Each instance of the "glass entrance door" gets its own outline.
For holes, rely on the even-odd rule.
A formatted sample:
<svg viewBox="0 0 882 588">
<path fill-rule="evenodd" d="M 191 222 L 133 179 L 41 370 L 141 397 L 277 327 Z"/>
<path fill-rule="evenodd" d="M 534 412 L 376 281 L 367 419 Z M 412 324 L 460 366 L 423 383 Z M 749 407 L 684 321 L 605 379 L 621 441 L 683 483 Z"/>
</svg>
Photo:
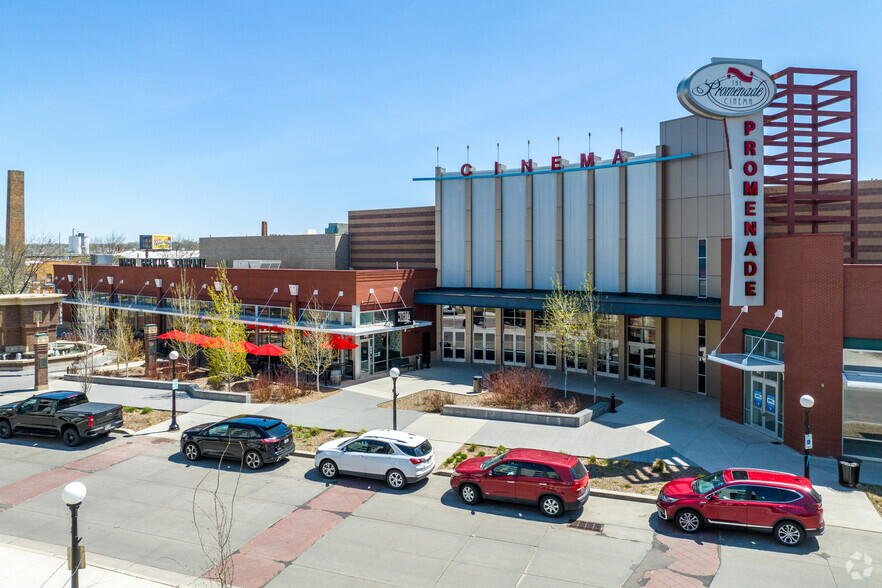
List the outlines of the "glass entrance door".
<svg viewBox="0 0 882 588">
<path fill-rule="evenodd" d="M 627 350 L 628 356 L 627 379 L 650 383 L 654 383 L 656 379 L 656 349 L 655 345 L 656 335 L 656 319 L 652 317 L 636 317 L 632 316 L 628 318 Z"/>
<path fill-rule="evenodd" d="M 369 336 L 362 339 L 360 343 L 360 372 L 362 376 L 373 374 L 373 364 L 372 360 L 373 354 L 373 337 Z"/>
<path fill-rule="evenodd" d="M 780 403 L 780 391 L 776 379 L 767 379 L 762 372 L 749 372 L 749 395 L 747 399 L 750 404 L 748 424 L 758 430 L 777 438 L 781 438 L 782 428 L 782 413 Z"/>
</svg>

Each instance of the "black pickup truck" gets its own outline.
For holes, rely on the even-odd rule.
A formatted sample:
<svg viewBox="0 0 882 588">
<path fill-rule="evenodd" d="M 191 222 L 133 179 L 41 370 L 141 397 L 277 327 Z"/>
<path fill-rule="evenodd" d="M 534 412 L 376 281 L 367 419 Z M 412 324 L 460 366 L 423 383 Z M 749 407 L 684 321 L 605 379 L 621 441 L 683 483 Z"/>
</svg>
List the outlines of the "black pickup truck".
<svg viewBox="0 0 882 588">
<path fill-rule="evenodd" d="M 85 393 L 64 391 L 40 394 L 23 401 L 0 406 L 0 439 L 8 439 L 16 433 L 23 433 L 39 435 L 60 435 L 65 444 L 72 447 L 78 445 L 84 437 L 94 437 L 106 434 L 123 425 L 122 406 L 113 404 L 89 402 Z"/>
</svg>

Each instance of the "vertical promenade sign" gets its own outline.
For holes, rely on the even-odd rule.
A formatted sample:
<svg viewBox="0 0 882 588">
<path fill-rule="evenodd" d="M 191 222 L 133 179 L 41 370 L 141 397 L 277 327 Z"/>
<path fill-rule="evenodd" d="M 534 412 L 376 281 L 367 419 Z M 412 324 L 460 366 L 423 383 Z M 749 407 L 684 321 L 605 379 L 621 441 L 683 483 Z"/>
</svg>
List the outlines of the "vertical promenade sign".
<svg viewBox="0 0 882 588">
<path fill-rule="evenodd" d="M 762 306 L 764 302 L 764 219 L 763 109 L 775 98 L 776 86 L 770 75 L 761 69 L 760 61 L 714 58 L 711 63 L 697 70 L 682 80 L 678 87 L 678 99 L 687 110 L 701 117 L 724 121 L 729 155 L 732 249 L 729 305 L 734 306 Z"/>
</svg>

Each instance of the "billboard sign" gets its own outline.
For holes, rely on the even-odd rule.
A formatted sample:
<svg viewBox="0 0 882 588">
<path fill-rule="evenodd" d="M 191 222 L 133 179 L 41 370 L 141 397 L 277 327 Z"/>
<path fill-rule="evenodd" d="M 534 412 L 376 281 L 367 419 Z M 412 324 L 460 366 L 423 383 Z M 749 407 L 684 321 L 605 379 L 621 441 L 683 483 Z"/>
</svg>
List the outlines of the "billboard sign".
<svg viewBox="0 0 882 588">
<path fill-rule="evenodd" d="M 172 237 L 168 235 L 140 235 L 139 240 L 139 250 L 167 250 L 171 249 Z"/>
</svg>

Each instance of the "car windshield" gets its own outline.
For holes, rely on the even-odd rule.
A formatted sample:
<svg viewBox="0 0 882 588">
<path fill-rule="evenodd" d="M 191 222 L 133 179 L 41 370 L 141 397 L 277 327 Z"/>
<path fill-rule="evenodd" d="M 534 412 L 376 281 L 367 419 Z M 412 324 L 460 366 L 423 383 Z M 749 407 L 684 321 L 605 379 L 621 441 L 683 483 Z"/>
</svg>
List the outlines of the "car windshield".
<svg viewBox="0 0 882 588">
<path fill-rule="evenodd" d="M 697 479 L 692 484 L 692 491 L 698 494 L 703 494 L 714 490 L 722 486 L 726 483 L 723 472 L 719 471 Z"/>
<path fill-rule="evenodd" d="M 481 464 L 481 469 L 484 470 L 491 468 L 504 459 L 508 452 L 505 452 L 497 456 L 489 459 L 485 461 Z"/>
<path fill-rule="evenodd" d="M 413 457 L 422 457 L 427 455 L 432 452 L 432 447 L 428 440 L 427 440 L 417 446 L 411 446 L 400 444 L 395 444 L 399 449 L 407 455 Z"/>
</svg>

